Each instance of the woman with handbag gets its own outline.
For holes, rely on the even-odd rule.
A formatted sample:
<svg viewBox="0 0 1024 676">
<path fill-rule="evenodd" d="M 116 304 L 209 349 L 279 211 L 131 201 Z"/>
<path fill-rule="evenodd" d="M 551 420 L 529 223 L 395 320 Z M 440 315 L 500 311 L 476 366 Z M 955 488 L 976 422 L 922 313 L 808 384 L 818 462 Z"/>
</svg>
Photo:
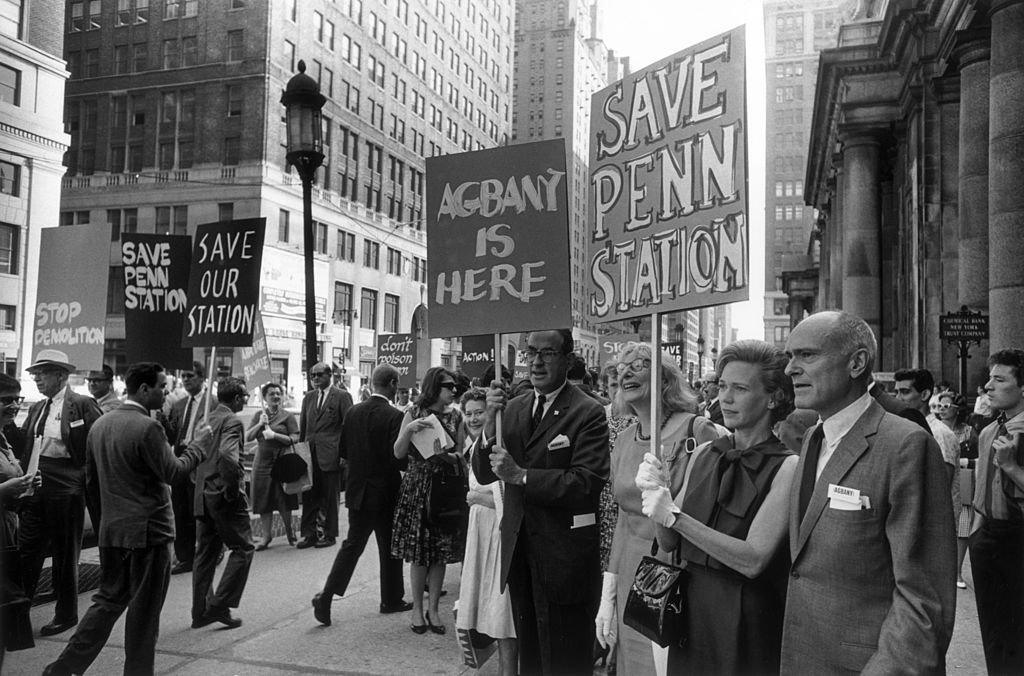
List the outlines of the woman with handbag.
<svg viewBox="0 0 1024 676">
<path fill-rule="evenodd" d="M 410 581 L 413 604 L 411 630 L 420 635 L 428 630 L 437 634 L 444 634 L 447 628 L 440 621 L 438 607 L 446 564 L 463 561 L 465 530 L 429 524 L 427 510 L 435 469 L 442 469 L 438 463 L 463 463 L 459 450 L 461 446 L 462 413 L 454 406 L 456 381 L 452 373 L 441 367 L 431 367 L 422 380 L 421 394 L 404 416 L 401 429 L 394 445 L 394 456 L 400 460 L 408 457 L 408 468 L 403 477 L 393 519 L 391 555 L 410 563 Z M 415 434 L 432 428 L 434 416 L 439 421 L 448 438 L 442 443 L 436 443 L 433 454 L 429 449 L 417 449 L 412 440 Z M 423 603 L 424 589 L 429 586 L 428 609 L 424 614 Z"/>
<path fill-rule="evenodd" d="M 772 434 L 773 425 L 793 411 L 793 386 L 785 371 L 788 360 L 779 349 L 762 341 L 744 340 L 728 345 L 721 351 L 717 366 L 720 383 L 719 399 L 727 426 L 735 432 L 695 449 L 682 470 L 665 471 L 668 463 L 648 453 L 635 479 L 643 491 L 643 511 L 656 525 L 657 540 L 665 551 L 678 551 L 686 563 L 680 635 L 669 645 L 668 673 L 706 673 L 729 674 L 778 673 L 789 558 L 785 539 L 788 529 L 790 491 L 798 458 Z"/>
<path fill-rule="evenodd" d="M 966 552 L 974 513 L 973 504 L 975 485 L 974 469 L 978 455 L 978 434 L 968 422 L 968 418 L 971 413 L 963 396 L 953 391 L 945 391 L 935 395 L 939 404 L 931 411 L 954 432 L 959 443 L 960 451 L 957 481 L 959 485 L 959 504 L 954 503 L 957 513 L 957 588 L 966 589 L 967 584 L 962 575 L 962 567 Z"/>
<path fill-rule="evenodd" d="M 257 440 L 258 446 L 252 469 L 251 492 L 252 511 L 260 516 L 263 536 L 262 542 L 256 547 L 257 551 L 267 550 L 272 540 L 273 511 L 277 510 L 281 516 L 289 545 L 294 545 L 296 540 L 292 527 L 291 511 L 298 508 L 297 496 L 286 494 L 280 482 L 274 480 L 272 476 L 273 467 L 278 458 L 290 452 L 291 446 L 299 440 L 299 427 L 295 416 L 282 406 L 284 392 L 280 383 L 268 382 L 261 387 L 261 395 L 265 405 L 264 409 L 254 415 L 246 432 L 245 441 Z"/>
<path fill-rule="evenodd" d="M 617 642 L 616 669 L 618 674 L 628 675 L 654 674 L 655 659 L 651 641 L 622 623 L 623 608 L 637 567 L 643 557 L 651 553 L 651 545 L 654 538 L 654 524 L 642 514 L 641 493 L 635 484 L 634 477 L 650 445 L 650 372 L 652 355 L 649 345 L 631 342 L 624 347 L 618 358 L 619 391 L 618 400 L 625 412 L 636 416 L 636 422 L 618 434 L 610 465 L 610 482 L 612 493 L 619 506 L 607 569 L 603 576 L 601 604 L 595 623 L 597 639 L 603 648 Z M 698 444 L 718 438 L 717 429 L 711 421 L 697 414 L 696 394 L 688 387 L 675 359 L 662 352 L 662 404 L 661 439 L 670 456 L 681 452 L 691 437 Z"/>
</svg>

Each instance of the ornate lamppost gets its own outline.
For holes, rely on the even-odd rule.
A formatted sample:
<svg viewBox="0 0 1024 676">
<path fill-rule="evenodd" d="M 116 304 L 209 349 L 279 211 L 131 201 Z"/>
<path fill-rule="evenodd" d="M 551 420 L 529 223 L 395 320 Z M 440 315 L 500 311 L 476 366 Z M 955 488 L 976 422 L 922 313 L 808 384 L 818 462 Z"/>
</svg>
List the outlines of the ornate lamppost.
<svg viewBox="0 0 1024 676">
<path fill-rule="evenodd" d="M 286 161 L 296 168 L 303 185 L 303 223 L 305 287 L 306 371 L 318 360 L 313 266 L 314 238 L 311 201 L 311 190 L 316 171 L 323 164 L 321 110 L 327 99 L 320 92 L 319 83 L 305 73 L 306 67 L 305 62 L 300 60 L 298 64 L 299 73 L 290 79 L 281 97 L 281 102 L 286 109 L 287 148 Z"/>
</svg>

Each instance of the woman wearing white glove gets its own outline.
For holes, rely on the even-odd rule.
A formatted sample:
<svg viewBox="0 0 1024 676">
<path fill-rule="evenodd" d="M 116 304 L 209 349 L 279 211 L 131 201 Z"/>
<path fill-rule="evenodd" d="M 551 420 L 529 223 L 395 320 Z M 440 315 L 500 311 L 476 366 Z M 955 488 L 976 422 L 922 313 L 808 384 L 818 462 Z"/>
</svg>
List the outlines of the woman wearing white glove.
<svg viewBox="0 0 1024 676">
<path fill-rule="evenodd" d="M 641 492 L 635 482 L 637 471 L 650 445 L 650 384 L 651 350 L 647 344 L 628 343 L 619 356 L 620 402 L 637 417 L 638 422 L 618 435 L 610 466 L 611 489 L 619 507 L 607 572 L 604 576 L 600 609 L 595 622 L 597 639 L 603 645 L 618 643 L 616 654 L 617 673 L 630 676 L 656 673 L 651 641 L 621 623 L 624 605 L 638 565 L 643 556 L 650 555 L 655 527 L 641 512 Z M 662 448 L 667 449 L 666 466 L 673 464 L 671 458 L 682 455 L 686 440 L 691 434 L 698 444 L 718 438 L 715 424 L 697 414 L 696 396 L 687 384 L 675 360 L 667 354 L 662 354 L 662 410 L 664 414 L 661 424 Z M 660 472 L 662 484 L 667 483 L 667 472 Z"/>
<path fill-rule="evenodd" d="M 780 350 L 762 341 L 744 340 L 725 347 L 718 358 L 719 396 L 726 424 L 734 433 L 703 446 L 693 456 L 684 496 L 678 496 L 683 482 L 673 479 L 672 486 L 659 485 L 660 460 L 649 455 L 637 470 L 637 484 L 643 488 L 642 510 L 655 524 L 659 542 L 666 551 L 679 550 L 687 565 L 685 636 L 668 650 L 668 673 L 778 673 L 789 558 L 788 548 L 783 542 L 787 533 L 790 491 L 798 458 L 772 434 L 772 427 L 793 409 L 793 385 L 784 371 L 788 360 Z"/>
</svg>

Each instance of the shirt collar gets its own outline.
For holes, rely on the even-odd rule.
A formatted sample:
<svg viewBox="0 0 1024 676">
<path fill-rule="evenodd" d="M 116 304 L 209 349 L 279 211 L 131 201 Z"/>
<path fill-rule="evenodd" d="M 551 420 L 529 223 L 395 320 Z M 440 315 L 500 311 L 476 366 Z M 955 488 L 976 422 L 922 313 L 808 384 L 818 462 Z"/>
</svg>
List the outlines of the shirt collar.
<svg viewBox="0 0 1024 676">
<path fill-rule="evenodd" d="M 833 444 L 844 437 L 867 410 L 872 402 L 872 397 L 869 392 L 865 392 L 856 400 L 823 422 L 823 430 L 826 441 Z"/>
<path fill-rule="evenodd" d="M 545 404 L 549 404 L 555 400 L 563 389 L 565 388 L 568 382 L 566 379 L 560 386 L 551 392 L 544 395 L 545 397 Z M 534 392 L 535 398 L 534 396 L 535 403 L 540 395 L 540 393 L 535 390 Z"/>
<path fill-rule="evenodd" d="M 371 394 L 371 397 L 376 397 L 380 398 L 389 403 L 392 403 L 390 399 L 379 393 L 375 392 Z"/>
<path fill-rule="evenodd" d="M 135 407 L 146 414 L 148 417 L 149 412 L 143 405 L 129 398 L 122 403 Z"/>
<path fill-rule="evenodd" d="M 70 386 L 65 387 L 60 389 L 51 399 L 51 406 L 55 405 L 59 406 L 63 404 L 66 394 Z"/>
</svg>

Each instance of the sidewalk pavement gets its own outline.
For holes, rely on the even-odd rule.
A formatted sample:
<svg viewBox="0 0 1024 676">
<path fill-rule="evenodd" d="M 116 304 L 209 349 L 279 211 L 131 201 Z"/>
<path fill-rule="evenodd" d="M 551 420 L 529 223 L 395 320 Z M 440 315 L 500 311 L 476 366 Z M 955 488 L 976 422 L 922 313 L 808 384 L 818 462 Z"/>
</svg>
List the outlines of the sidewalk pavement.
<svg viewBox="0 0 1024 676">
<path fill-rule="evenodd" d="M 380 616 L 377 553 L 372 537 L 359 563 L 345 598 L 336 598 L 332 607 L 333 626 L 323 627 L 314 620 L 309 600 L 322 585 L 338 548 L 297 550 L 279 536 L 268 550 L 256 553 L 247 588 L 236 614 L 245 624 L 234 631 L 212 626 L 197 630 L 190 629 L 191 574 L 173 576 L 164 607 L 156 660 L 156 673 L 194 675 L 263 675 L 289 673 L 372 674 L 466 674 L 497 675 L 497 657 L 492 657 L 479 672 L 464 665 L 453 627 L 452 607 L 458 595 L 460 565 L 447 566 L 445 584 L 447 595 L 441 599 L 441 616 L 449 631 L 444 635 L 411 633 L 409 613 Z M 947 656 L 947 671 L 952 674 L 979 676 L 985 675 L 973 590 L 958 590 L 957 624 Z M 36 638 L 36 649 L 9 653 L 5 659 L 6 674 L 41 674 L 43 667 L 57 657 L 73 631 L 54 637 Z M 123 616 L 89 674 L 121 674 L 123 667 Z M 35 630 L 52 619 L 52 602 L 32 609 L 32 619 Z M 83 594 L 79 600 L 80 618 L 89 607 L 91 594 Z M 95 549 L 83 553 L 83 557 L 98 557 Z M 970 580 L 969 561 L 965 563 L 965 578 Z M 341 523 L 347 525 L 347 517 L 342 506 Z M 406 599 L 409 582 L 406 568 Z"/>
</svg>

